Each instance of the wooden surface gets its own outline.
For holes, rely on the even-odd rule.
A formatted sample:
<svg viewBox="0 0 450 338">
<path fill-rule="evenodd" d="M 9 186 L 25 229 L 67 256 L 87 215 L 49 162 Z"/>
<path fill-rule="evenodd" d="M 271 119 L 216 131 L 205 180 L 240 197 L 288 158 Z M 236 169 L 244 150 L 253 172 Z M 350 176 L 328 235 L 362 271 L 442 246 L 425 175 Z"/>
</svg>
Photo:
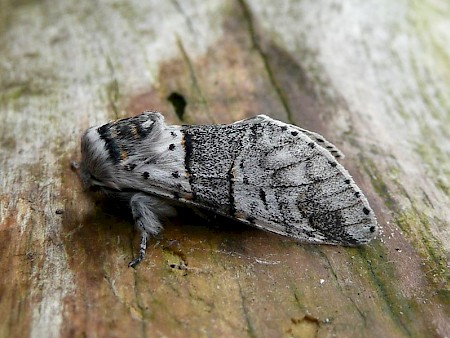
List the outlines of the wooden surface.
<svg viewBox="0 0 450 338">
<path fill-rule="evenodd" d="M 282 337 L 444 337 L 450 335 L 450 207 L 450 7 L 446 0 L 402 1 L 337 1 L 201 0 L 179 1 L 63 1 L 1 0 L 0 9 L 0 337 Z M 209 224 L 188 211 L 167 223 L 162 237 L 150 242 L 147 258 L 136 270 L 126 267 L 138 247 L 138 235 L 132 229 L 132 222 L 96 196 L 83 192 L 75 174 L 70 169 L 70 161 L 79 159 L 79 138 L 86 127 L 150 109 L 162 111 L 169 123 L 224 123 L 261 113 L 320 132 L 348 155 L 343 162 L 367 195 L 383 229 L 377 240 L 362 248 L 301 245 L 294 241 L 227 221 Z M 179 103 L 186 100 L 185 110 Z"/>
</svg>

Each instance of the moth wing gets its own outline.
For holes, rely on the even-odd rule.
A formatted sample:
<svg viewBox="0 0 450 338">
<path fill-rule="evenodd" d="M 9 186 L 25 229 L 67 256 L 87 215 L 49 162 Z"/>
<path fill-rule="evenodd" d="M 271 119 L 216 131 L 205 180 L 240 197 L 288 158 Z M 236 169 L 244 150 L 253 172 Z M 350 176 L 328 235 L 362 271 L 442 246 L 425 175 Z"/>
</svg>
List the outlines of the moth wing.
<svg viewBox="0 0 450 338">
<path fill-rule="evenodd" d="M 298 128 L 299 131 L 301 131 L 318 144 L 330 152 L 332 156 L 338 159 L 344 159 L 345 157 L 344 153 L 340 150 L 333 144 L 329 141 L 327 140 L 320 134 L 304 129 L 295 126 L 291 126 Z"/>
<path fill-rule="evenodd" d="M 352 245 L 364 244 L 374 237 L 377 226 L 375 217 L 367 201 L 348 173 L 335 159 L 332 154 L 300 128 L 261 116 L 241 121 L 231 125 L 189 126 L 167 126 L 159 114 L 149 113 L 108 125 L 98 129 L 99 137 L 104 140 L 111 157 L 115 160 L 113 177 L 119 189 L 126 191 L 141 191 L 207 209 L 258 227 L 307 242 Z"/>
<path fill-rule="evenodd" d="M 251 131 L 242 142 L 243 148 L 236 160 L 233 169 L 234 182 L 233 186 L 235 217 L 239 220 L 257 227 L 307 242 L 347 245 L 357 245 L 369 242 L 376 234 L 377 222 L 367 200 L 344 167 L 339 164 L 328 150 L 318 145 L 306 132 L 300 132 L 299 128 L 260 115 L 256 119 L 241 121 L 251 124 Z"/>
<path fill-rule="evenodd" d="M 328 151 L 336 158 L 340 159 L 344 159 L 345 157 L 344 153 L 336 146 L 325 138 L 321 134 L 304 129 L 294 125 L 289 125 L 289 127 L 297 130 L 298 131 L 303 133 L 314 141 L 319 145 L 324 148 Z M 271 118 L 265 115 L 261 115 L 256 116 L 260 119 L 270 121 L 277 123 L 282 123 Z"/>
</svg>

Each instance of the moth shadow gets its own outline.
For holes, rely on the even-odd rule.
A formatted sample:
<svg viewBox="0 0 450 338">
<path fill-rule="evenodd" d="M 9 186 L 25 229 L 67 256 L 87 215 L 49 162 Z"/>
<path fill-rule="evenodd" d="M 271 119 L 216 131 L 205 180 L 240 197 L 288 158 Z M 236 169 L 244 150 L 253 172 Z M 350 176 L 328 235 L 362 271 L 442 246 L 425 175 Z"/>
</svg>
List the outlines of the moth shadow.
<svg viewBox="0 0 450 338">
<path fill-rule="evenodd" d="M 164 232 L 165 237 L 175 236 L 182 237 L 188 237 L 191 243 L 201 243 L 216 246 L 221 249 L 227 250 L 235 252 L 246 253 L 251 245 L 261 241 L 268 242 L 271 234 L 228 217 L 220 215 L 208 210 L 181 207 L 177 209 L 178 213 L 176 217 L 171 219 Z"/>
<path fill-rule="evenodd" d="M 87 271 L 91 269 L 100 271 L 97 267 L 107 262 L 111 262 L 119 256 L 130 260 L 132 259 L 130 250 L 133 245 L 133 221 L 131 213 L 125 206 L 96 194 L 89 194 L 88 201 L 86 207 L 78 205 L 74 202 L 67 202 L 63 216 L 63 227 L 65 235 L 62 237 L 67 253 L 69 264 L 74 266 L 76 271 L 78 265 Z M 125 265 L 129 261 L 124 261 Z"/>
<path fill-rule="evenodd" d="M 140 235 L 134 226 L 134 221 L 129 207 L 119 201 L 94 193 L 89 193 L 86 210 L 79 211 L 84 208 L 72 200 L 67 202 L 63 218 L 63 226 L 65 233 L 63 239 L 67 252 L 69 264 L 77 271 L 81 271 L 85 274 L 89 274 L 91 278 L 103 278 L 98 267 L 105 264 L 116 265 L 118 260 L 125 266 L 131 261 L 138 252 Z M 274 235 L 238 221 L 215 213 L 211 211 L 183 206 L 176 206 L 177 216 L 162 221 L 164 228 L 162 232 L 154 238 L 149 239 L 149 248 L 157 244 L 164 250 L 172 250 L 172 243 L 176 242 L 180 257 L 186 257 L 189 250 L 195 247 L 207 249 L 215 246 L 218 250 L 240 254 L 250 254 L 254 253 L 252 248 L 255 244 L 262 243 L 269 245 L 274 242 Z"/>
</svg>

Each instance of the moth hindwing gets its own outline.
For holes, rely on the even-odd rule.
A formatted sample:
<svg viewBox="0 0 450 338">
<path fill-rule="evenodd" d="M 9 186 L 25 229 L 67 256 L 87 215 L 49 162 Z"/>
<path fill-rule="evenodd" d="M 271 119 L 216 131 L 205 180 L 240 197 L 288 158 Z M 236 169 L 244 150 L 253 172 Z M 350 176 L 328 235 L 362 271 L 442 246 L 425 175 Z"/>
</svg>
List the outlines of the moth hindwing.
<svg viewBox="0 0 450 338">
<path fill-rule="evenodd" d="M 162 115 L 156 112 L 145 112 L 140 115 L 111 122 L 101 126 L 89 128 L 82 137 L 82 157 L 80 176 L 85 187 L 97 186 L 108 196 L 121 200 L 130 207 L 136 226 L 141 233 L 141 247 L 139 256 L 129 264 L 133 267 L 141 261 L 145 253 L 147 238 L 160 232 L 162 228 L 161 219 L 174 214 L 173 201 L 209 210 L 259 228 L 306 242 L 353 246 L 369 242 L 375 236 L 377 229 L 376 218 L 365 197 L 346 170 L 335 159 L 344 156 L 338 149 L 319 134 L 261 115 L 226 125 L 166 125 Z"/>
</svg>

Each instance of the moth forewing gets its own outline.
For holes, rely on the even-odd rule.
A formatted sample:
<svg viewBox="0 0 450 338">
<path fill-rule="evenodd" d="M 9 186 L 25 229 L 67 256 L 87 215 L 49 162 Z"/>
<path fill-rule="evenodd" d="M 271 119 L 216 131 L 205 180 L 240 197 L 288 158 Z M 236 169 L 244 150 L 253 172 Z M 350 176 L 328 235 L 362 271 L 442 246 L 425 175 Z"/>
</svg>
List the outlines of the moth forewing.
<svg viewBox="0 0 450 338">
<path fill-rule="evenodd" d="M 293 132 L 297 131 L 303 133 L 307 136 L 313 141 L 328 151 L 336 158 L 340 159 L 344 159 L 345 155 L 333 144 L 324 137 L 321 134 L 304 129 L 294 125 L 290 125 L 280 121 L 271 118 L 265 115 L 259 115 L 255 118 L 265 119 L 279 125 L 286 130 L 288 128 Z M 235 122 L 240 123 L 241 121 Z"/>
<path fill-rule="evenodd" d="M 253 134 L 259 135 L 252 144 L 251 133 L 236 160 L 235 183 L 233 188 L 235 195 L 235 207 L 238 218 L 265 229 L 307 242 L 349 245 L 356 245 L 368 242 L 374 235 L 376 228 L 376 220 L 367 201 L 346 170 L 339 164 L 328 150 L 315 142 L 306 133 L 297 133 L 297 128 L 263 116 L 264 122 L 257 121 L 257 127 L 253 126 Z"/>
<path fill-rule="evenodd" d="M 139 256 L 129 264 L 134 267 L 143 258 L 148 236 L 157 234 L 162 228 L 161 219 L 174 213 L 171 207 L 164 207 L 172 201 L 210 210 L 217 213 L 266 230 L 307 242 L 343 245 L 356 245 L 366 243 L 375 236 L 377 226 L 376 219 L 366 199 L 349 174 L 335 159 L 344 156 L 337 148 L 318 134 L 261 115 L 227 125 L 194 125 L 186 126 L 166 125 L 161 114 L 154 112 L 146 112 L 137 116 L 112 122 L 88 130 L 83 137 L 81 175 L 85 186 L 98 186 L 111 195 L 126 201 L 129 205 L 137 227 L 141 233 L 141 247 Z"/>
</svg>

